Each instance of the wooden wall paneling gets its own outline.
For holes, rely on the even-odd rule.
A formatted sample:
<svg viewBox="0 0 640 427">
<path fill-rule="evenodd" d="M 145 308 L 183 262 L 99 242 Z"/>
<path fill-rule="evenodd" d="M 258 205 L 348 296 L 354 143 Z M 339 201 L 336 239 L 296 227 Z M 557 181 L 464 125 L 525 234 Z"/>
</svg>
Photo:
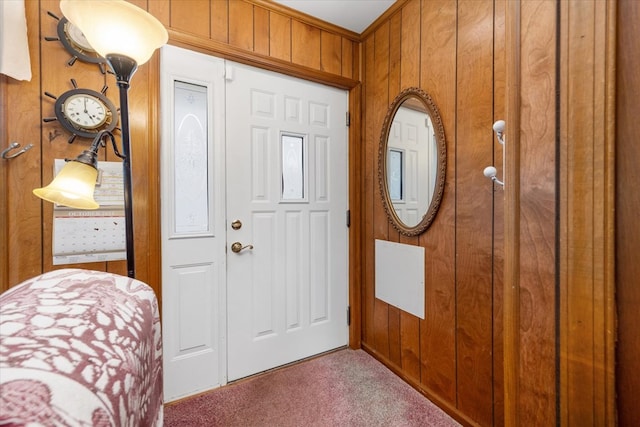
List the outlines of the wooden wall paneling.
<svg viewBox="0 0 640 427">
<path fill-rule="evenodd" d="M 402 62 L 401 63 L 401 89 L 414 86 L 420 87 L 420 68 L 421 64 L 420 57 L 421 47 L 420 43 L 421 39 L 421 3 L 418 1 L 408 2 L 401 10 L 401 47 L 400 45 Z"/>
<path fill-rule="evenodd" d="M 640 79 L 638 73 L 640 69 L 640 56 L 629 52 L 640 52 L 640 28 L 637 24 L 640 20 L 640 3 L 633 0 L 618 1 L 616 15 L 618 24 L 616 54 L 616 177 L 615 204 L 616 220 L 615 245 L 616 267 L 616 299 L 618 319 L 616 362 L 617 411 L 619 426 L 629 426 L 637 424 L 640 420 L 640 407 L 637 403 L 637 397 L 640 393 L 640 379 L 637 374 L 640 370 L 640 329 L 638 325 L 640 321 L 640 287 L 637 282 L 640 275 L 640 264 L 637 257 L 640 252 L 640 228 L 637 220 L 640 209 L 640 192 L 633 190 L 634 184 L 640 182 L 640 145 L 637 141 L 640 137 L 640 122 L 637 118 L 637 103 L 640 98 Z"/>
<path fill-rule="evenodd" d="M 378 147 L 376 143 L 374 120 L 376 113 L 373 88 L 375 59 L 374 53 L 375 41 L 373 36 L 363 42 L 363 58 L 365 63 L 364 72 L 363 100 L 364 106 L 363 139 L 364 143 L 362 167 L 363 191 L 364 197 L 363 204 L 363 227 L 362 238 L 363 256 L 361 261 L 363 266 L 362 281 L 364 285 L 363 306 L 363 330 L 362 341 L 373 348 L 374 340 L 374 277 L 375 266 L 374 261 L 374 242 L 373 238 L 374 218 L 374 199 L 378 191 L 378 181 L 376 161 Z"/>
<path fill-rule="evenodd" d="M 293 63 L 316 69 L 320 69 L 320 53 L 321 43 L 320 38 L 321 30 L 318 28 L 294 19 L 293 18 L 291 29 L 292 33 L 291 46 L 291 59 Z"/>
<path fill-rule="evenodd" d="M 492 263 L 493 235 L 492 231 L 493 215 L 492 208 L 494 183 L 481 177 L 482 170 L 493 161 L 493 63 L 493 0 L 459 0 L 458 5 L 457 57 L 456 167 L 457 173 L 455 177 L 456 189 L 456 267 L 457 407 L 464 413 L 482 425 L 493 425 L 492 362 L 493 316 L 492 307 Z"/>
<path fill-rule="evenodd" d="M 595 141 L 599 143 L 594 162 L 601 167 L 596 172 L 594 190 L 598 200 L 595 206 L 594 224 L 600 224 L 594 231 L 593 239 L 596 244 L 594 280 L 596 284 L 595 300 L 598 302 L 594 315 L 597 327 L 596 340 L 594 350 L 595 417 L 595 424 L 612 426 L 616 425 L 615 355 L 616 331 L 617 324 L 615 298 L 616 285 L 615 276 L 615 128 L 616 108 L 615 104 L 616 88 L 615 81 L 616 59 L 616 2 L 610 1 L 597 4 L 595 57 L 605 58 L 596 69 L 594 80 L 603 83 L 596 85 L 596 116 L 603 124 L 598 130 Z"/>
<path fill-rule="evenodd" d="M 402 36 L 401 28 L 402 28 L 402 13 L 396 13 L 389 19 L 389 50 L 388 55 L 389 59 L 388 82 L 388 102 L 390 105 L 397 94 L 399 94 L 402 89 L 401 80 L 402 58 L 401 54 Z"/>
<path fill-rule="evenodd" d="M 146 109 L 146 133 L 147 143 L 144 151 L 148 164 L 146 173 L 148 185 L 148 190 L 144 212 L 140 220 L 146 224 L 146 238 L 143 248 L 137 256 L 142 256 L 147 262 L 140 265 L 145 269 L 139 269 L 138 277 L 153 288 L 159 301 L 159 306 L 162 307 L 161 283 L 161 220 L 160 213 L 161 209 L 160 162 L 161 141 L 160 136 L 161 123 L 160 102 L 160 53 L 156 52 L 145 66 L 147 70 L 147 78 L 136 82 L 141 91 L 147 90 Z"/>
<path fill-rule="evenodd" d="M 320 38 L 320 69 L 333 74 L 340 75 L 342 70 L 342 38 L 338 35 L 325 31 L 321 31 Z"/>
<path fill-rule="evenodd" d="M 268 10 L 258 6 L 254 6 L 253 10 L 254 16 L 254 51 L 255 53 L 267 56 L 269 55 L 270 39 L 270 31 L 269 27 L 270 23 L 270 13 Z"/>
<path fill-rule="evenodd" d="M 503 331 L 504 373 L 504 425 L 509 426 L 519 426 L 519 405 L 520 369 L 519 365 L 520 343 L 519 337 L 520 323 L 519 275 L 520 267 L 520 215 L 511 213 L 520 211 L 520 178 L 519 174 L 520 164 L 519 142 L 520 138 L 520 106 L 521 54 L 520 50 L 521 30 L 521 10 L 519 1 L 506 1 L 505 14 L 505 101 L 506 105 L 504 119 L 511 129 L 509 136 L 509 145 L 505 147 L 503 177 L 510 184 L 504 187 L 504 283 L 503 299 L 504 319 Z"/>
<path fill-rule="evenodd" d="M 455 210 L 456 188 L 456 105 L 456 46 L 457 8 L 455 2 L 443 1 L 422 1 L 420 52 L 420 87 L 430 94 L 439 109 L 443 123 L 447 147 L 447 164 L 445 188 L 440 208 L 431 226 L 420 238 L 425 249 L 427 262 L 425 274 L 425 294 L 426 302 L 425 319 L 420 326 L 421 384 L 430 396 L 437 396 L 443 403 L 456 407 L 456 372 L 455 263 L 456 251 L 454 238 L 456 223 Z"/>
<path fill-rule="evenodd" d="M 105 84 L 105 77 L 95 64 L 84 63 L 78 60 L 71 66 L 67 63 L 71 56 L 59 41 L 46 41 L 42 40 L 39 47 L 42 73 L 40 79 L 42 94 L 39 98 L 32 98 L 31 103 L 40 98 L 40 105 L 42 117 L 55 117 L 54 108 L 55 100 L 44 95 L 45 91 L 56 97 L 73 88 L 71 78 L 76 80 L 78 87 L 100 91 Z M 54 177 L 53 170 L 54 159 L 75 158 L 84 150 L 89 148 L 92 139 L 77 137 L 71 145 L 67 141 L 71 135 L 56 121 L 41 124 L 42 136 L 42 181 L 40 185 L 48 185 Z M 43 255 L 42 272 L 63 268 L 84 268 L 104 271 L 106 267 L 106 262 L 74 264 L 68 264 L 57 266 L 53 265 L 52 245 L 53 233 L 53 204 L 35 199 L 42 204 L 42 242 L 41 246 Z M 53 0 L 42 0 L 40 4 L 40 30 L 43 37 L 57 35 L 56 28 L 58 21 L 47 14 L 48 10 L 60 17 L 64 17 L 59 9 L 59 1 Z M 111 87 L 108 98 L 117 106 L 119 102 Z M 99 160 L 105 160 L 105 149 L 99 153 Z"/>
<path fill-rule="evenodd" d="M 212 40 L 220 42 L 227 43 L 229 39 L 229 0 L 211 0 L 210 36 Z"/>
<path fill-rule="evenodd" d="M 291 18 L 271 11 L 270 16 L 270 54 L 272 57 L 286 61 L 291 61 Z"/>
<path fill-rule="evenodd" d="M 361 348 L 363 329 L 362 330 L 364 308 L 363 299 L 364 292 L 363 273 L 363 257 L 362 242 L 364 218 L 363 201 L 364 188 L 362 176 L 363 166 L 363 145 L 362 94 L 362 85 L 357 85 L 349 91 L 349 112 L 351 119 L 349 130 L 349 203 L 350 217 L 349 242 L 349 301 L 350 305 L 349 346 L 353 349 Z"/>
<path fill-rule="evenodd" d="M 518 377 L 518 408 L 520 425 L 555 425 L 557 412 L 556 397 L 556 239 L 556 131 L 556 3 L 542 0 L 521 2 L 521 26 L 526 29 L 520 40 L 521 57 L 520 70 L 520 96 L 522 108 L 520 114 L 518 155 L 521 159 L 518 172 L 519 181 L 511 181 L 518 185 L 520 203 L 519 210 L 513 211 L 506 210 L 506 215 L 519 215 L 519 223 L 519 264 L 519 323 L 518 338 L 519 342 Z M 505 234 L 505 240 L 511 239 L 513 235 Z"/>
<path fill-rule="evenodd" d="M 500 427 L 504 425 L 504 323 L 503 298 L 504 276 L 504 188 L 495 185 L 494 189 L 493 202 L 493 262 L 492 266 L 493 288 L 493 421 L 494 427 Z M 493 103 L 493 120 L 504 120 L 506 99 L 505 28 L 506 0 L 494 2 L 494 26 L 493 77 L 494 94 Z M 504 147 L 498 143 L 496 137 L 492 135 L 494 151 L 493 164 L 497 167 L 499 176 L 504 177 Z"/>
<path fill-rule="evenodd" d="M 9 198 L 9 186 L 8 163 L 0 160 L 0 294 L 10 287 L 9 276 L 9 260 L 10 256 L 9 249 L 9 217 L 10 213 L 8 200 Z M 9 77 L 0 74 L 0 145 L 2 151 L 7 147 L 2 145 L 11 143 L 11 138 L 7 124 L 9 119 L 8 109 L 8 93 Z"/>
<path fill-rule="evenodd" d="M 146 10 L 159 20 L 163 25 L 167 28 L 171 26 L 171 1 L 148 1 L 147 4 Z"/>
<path fill-rule="evenodd" d="M 387 82 L 388 104 L 390 104 L 395 97 L 400 91 L 401 34 L 400 30 L 401 26 L 401 13 L 396 13 L 389 18 L 388 59 L 388 75 Z M 402 352 L 401 319 L 402 310 L 390 304 L 388 309 L 389 333 L 389 360 L 400 369 L 402 365 Z M 417 242 L 417 238 L 403 238 L 387 221 L 388 227 L 388 235 L 387 240 L 395 242 L 411 244 L 410 243 Z"/>
<path fill-rule="evenodd" d="M 398 59 L 393 68 L 397 68 L 399 77 L 396 91 L 390 84 L 390 96 L 394 96 L 403 89 L 409 87 L 418 87 L 420 79 L 419 70 L 420 61 L 415 53 L 420 51 L 419 45 L 420 39 L 420 2 L 412 2 L 392 16 L 392 39 L 397 37 L 399 41 L 397 48 Z M 415 385 L 420 383 L 420 319 L 402 310 L 400 314 L 401 368 L 405 375 L 411 379 Z M 421 237 L 400 237 L 400 242 L 421 245 Z"/>
<path fill-rule="evenodd" d="M 359 51 L 357 44 L 350 40 L 342 36 L 341 41 L 342 60 L 341 63 L 341 76 L 349 78 L 353 78 L 358 75 L 359 58 L 356 53 Z"/>
<path fill-rule="evenodd" d="M 170 24 L 171 28 L 200 36 L 204 38 L 209 38 L 210 34 L 211 20 L 210 21 L 211 12 L 210 7 L 212 3 L 217 3 L 217 1 L 205 0 L 166 0 L 170 2 Z M 232 2 L 236 4 L 241 2 Z"/>
<path fill-rule="evenodd" d="M 254 38 L 253 5 L 244 1 L 229 1 L 229 44 L 237 47 L 243 50 L 251 52 L 254 48 Z"/>
<path fill-rule="evenodd" d="M 32 76 L 31 81 L 18 81 L 6 76 L 2 75 L 2 109 L 0 113 L 2 133 L 0 150 L 4 150 L 13 142 L 19 142 L 22 148 L 29 144 L 35 145 L 31 150 L 18 157 L 8 160 L 0 160 L 0 178 L 2 176 L 0 212 L 2 216 L 2 260 L 0 266 L 3 270 L 0 279 L 0 292 L 42 272 L 41 208 L 39 199 L 32 194 L 31 190 L 40 186 L 40 121 L 39 108 L 34 108 L 38 103 L 41 88 L 39 79 L 41 70 L 38 52 L 39 28 L 29 25 L 28 30 L 28 39 Z M 29 22 L 37 22 L 39 11 L 37 2 L 25 2 L 25 12 Z"/>
<path fill-rule="evenodd" d="M 613 156 L 613 127 L 607 124 L 614 122 L 611 102 L 613 89 L 608 87 L 608 79 L 613 79 L 610 40 L 615 40 L 615 34 L 608 19 L 615 14 L 607 9 L 614 6 L 609 2 L 587 3 L 573 1 L 561 4 L 561 110 L 560 122 L 561 136 L 560 223 L 560 328 L 561 332 L 560 349 L 560 412 L 563 425 L 615 425 L 615 415 L 611 405 L 614 393 L 608 378 L 613 376 L 613 362 L 608 351 L 613 349 L 613 303 L 612 254 L 608 247 L 613 237 L 613 170 L 609 163 Z"/>
<path fill-rule="evenodd" d="M 377 179 L 378 164 L 378 154 L 379 140 L 385 115 L 389 104 L 388 82 L 389 74 L 389 44 L 390 24 L 386 22 L 377 29 L 374 35 L 374 57 L 373 80 L 370 85 L 374 98 L 374 105 L 372 145 L 376 148 L 373 153 L 373 169 Z M 390 355 L 389 340 L 389 304 L 375 298 L 374 303 L 374 347 L 379 354 L 388 359 Z M 376 178 L 373 195 L 373 217 L 374 225 L 372 239 L 388 240 L 390 224 L 383 207 L 378 182 Z M 375 271 L 375 252 L 372 261 Z M 372 288 L 375 290 L 375 275 Z"/>
<path fill-rule="evenodd" d="M 594 193 L 588 188 L 593 186 L 594 147 L 593 132 L 598 125 L 593 123 L 594 97 L 593 67 L 586 67 L 583 58 L 588 63 L 593 61 L 594 27 L 594 7 L 582 8 L 571 1 L 561 5 L 561 53 L 575 48 L 575 55 L 563 55 L 561 59 L 561 179 L 561 200 L 567 202 L 561 204 L 560 218 L 561 264 L 560 289 L 561 307 L 560 311 L 561 353 L 560 361 L 561 403 L 559 409 L 565 425 L 594 425 L 593 410 L 585 407 L 584 402 L 594 403 L 593 373 L 584 365 L 591 364 L 594 333 L 593 315 L 594 303 L 594 286 L 590 270 L 587 274 L 579 268 L 592 260 L 594 247 L 591 234 L 586 231 L 593 226 Z M 582 193 L 578 200 L 572 197 L 575 190 Z M 568 142 L 568 138 L 574 138 L 580 143 L 575 145 Z M 583 394 L 584 400 L 577 398 L 576 394 Z M 586 125 L 587 118 L 592 125 Z M 580 301 L 576 306 L 572 301 Z"/>
</svg>

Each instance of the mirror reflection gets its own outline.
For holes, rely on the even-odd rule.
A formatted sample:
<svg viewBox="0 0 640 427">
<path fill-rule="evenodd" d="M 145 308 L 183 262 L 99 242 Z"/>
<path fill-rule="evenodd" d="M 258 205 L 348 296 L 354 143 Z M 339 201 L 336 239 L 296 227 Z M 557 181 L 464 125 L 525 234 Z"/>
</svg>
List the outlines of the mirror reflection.
<svg viewBox="0 0 640 427">
<path fill-rule="evenodd" d="M 444 177 L 446 157 L 443 128 L 438 111 L 428 95 L 418 88 L 411 88 L 404 91 L 394 100 L 385 119 L 381 140 L 379 166 L 379 177 L 385 209 L 394 227 L 406 235 L 417 235 L 424 231 L 431 223 L 439 205 L 444 185 Z"/>
</svg>

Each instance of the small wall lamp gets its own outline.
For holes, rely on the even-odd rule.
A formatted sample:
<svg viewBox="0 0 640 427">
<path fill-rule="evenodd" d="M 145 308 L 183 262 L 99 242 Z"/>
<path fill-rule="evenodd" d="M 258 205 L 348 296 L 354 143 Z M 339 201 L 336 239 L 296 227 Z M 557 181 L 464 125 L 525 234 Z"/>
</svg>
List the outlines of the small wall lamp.
<svg viewBox="0 0 640 427">
<path fill-rule="evenodd" d="M 503 166 L 504 164 L 504 149 L 505 141 L 504 137 L 505 121 L 501 120 L 497 120 L 493 125 L 493 129 L 496 135 L 498 141 L 503 147 Z M 483 170 L 484 176 L 489 178 L 494 182 L 503 186 L 504 188 L 504 181 L 500 181 L 497 177 L 497 169 L 493 166 L 488 166 Z"/>
<path fill-rule="evenodd" d="M 118 152 L 113 135 L 107 131 L 97 135 L 92 144 L 90 150 L 86 150 L 74 160 L 68 163 L 49 186 L 34 190 L 35 195 L 51 202 L 82 209 L 97 209 L 98 205 L 93 198 L 97 168 L 96 154 L 101 144 L 105 144 L 104 139 L 109 136 L 117 156 L 123 159 L 124 203 L 126 226 L 127 273 L 129 277 L 135 278 L 131 168 L 129 116 L 128 109 L 128 91 L 130 80 L 138 66 L 148 61 L 155 50 L 168 42 L 168 33 L 162 24 L 154 17 L 142 9 L 123 0 L 61 0 L 60 8 L 65 17 L 79 29 L 96 52 L 104 57 L 116 77 L 120 98 L 122 145 L 122 155 Z"/>
</svg>

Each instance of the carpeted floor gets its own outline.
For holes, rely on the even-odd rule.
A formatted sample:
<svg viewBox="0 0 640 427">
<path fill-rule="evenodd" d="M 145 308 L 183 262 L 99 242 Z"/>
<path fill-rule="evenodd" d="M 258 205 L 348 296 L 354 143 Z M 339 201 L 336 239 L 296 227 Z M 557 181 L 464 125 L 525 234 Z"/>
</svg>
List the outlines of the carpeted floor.
<svg viewBox="0 0 640 427">
<path fill-rule="evenodd" d="M 384 366 L 364 351 L 344 349 L 313 359 L 262 374 L 165 407 L 165 427 L 233 426 L 244 427 L 303 427 L 320 426 L 368 427 L 377 426 L 393 427 L 430 426 L 460 426 L 454 420 Z"/>
</svg>

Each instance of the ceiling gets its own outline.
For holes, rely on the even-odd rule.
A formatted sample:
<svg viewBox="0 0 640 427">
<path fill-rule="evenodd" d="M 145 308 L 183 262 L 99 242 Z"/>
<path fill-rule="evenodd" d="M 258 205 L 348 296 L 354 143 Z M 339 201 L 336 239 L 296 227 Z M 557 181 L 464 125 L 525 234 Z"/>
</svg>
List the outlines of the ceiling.
<svg viewBox="0 0 640 427">
<path fill-rule="evenodd" d="M 360 34 L 395 2 L 395 0 L 273 0 L 276 2 L 309 15 Z"/>
</svg>

